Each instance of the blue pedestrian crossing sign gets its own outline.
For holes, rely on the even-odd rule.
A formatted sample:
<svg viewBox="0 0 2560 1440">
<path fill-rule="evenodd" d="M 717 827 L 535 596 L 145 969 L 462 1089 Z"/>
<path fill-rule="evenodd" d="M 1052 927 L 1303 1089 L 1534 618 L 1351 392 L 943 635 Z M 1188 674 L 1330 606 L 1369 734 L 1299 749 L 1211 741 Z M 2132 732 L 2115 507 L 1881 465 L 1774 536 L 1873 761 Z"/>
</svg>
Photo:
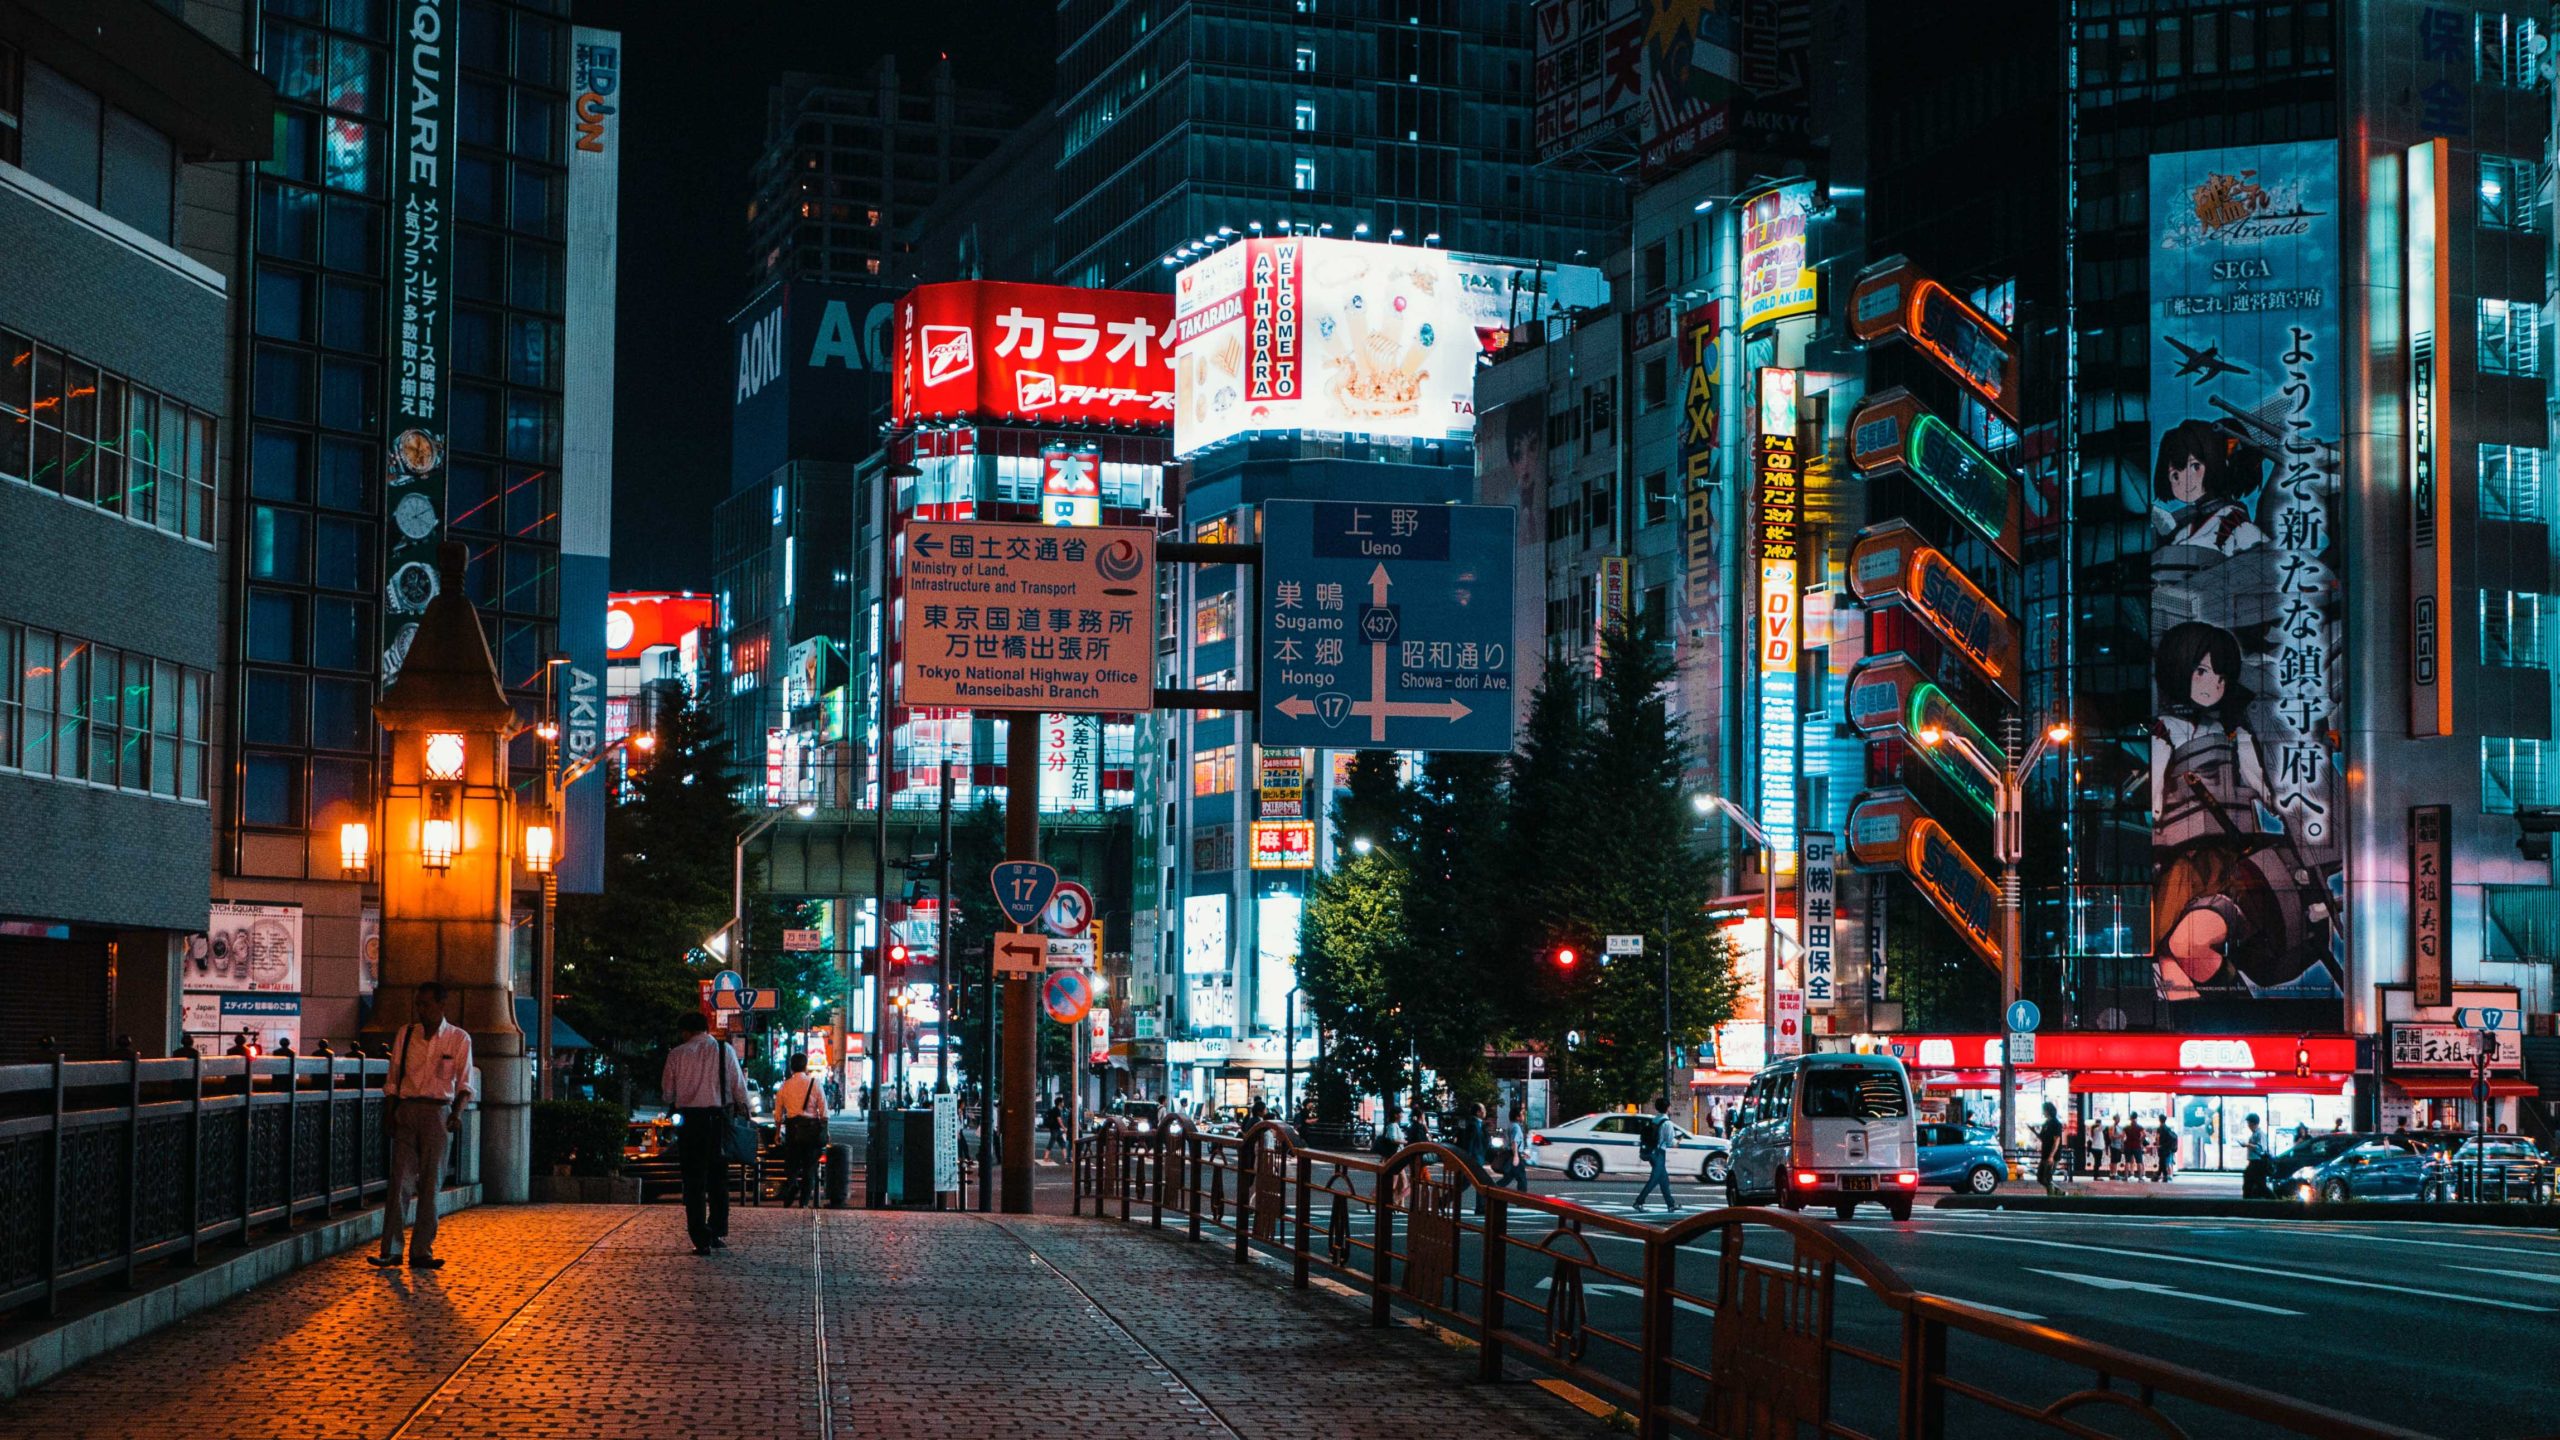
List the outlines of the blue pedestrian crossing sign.
<svg viewBox="0 0 2560 1440">
<path fill-rule="evenodd" d="M 1516 666 L 1513 575 L 1516 517 L 1513 507 L 1413 503 L 1274 500 L 1263 505 L 1262 621 L 1258 669 L 1260 740 L 1264 746 L 1507 752 L 1512 748 Z"/>
<path fill-rule="evenodd" d="M 2032 1033 L 2038 1028 L 2040 1021 L 2040 1010 L 2033 1002 L 2022 998 L 2012 1002 L 2007 1008 L 2005 1014 L 2008 1031 L 2020 1033 Z"/>
<path fill-rule="evenodd" d="M 1050 902 L 1059 882 L 1058 872 L 1051 866 L 1037 861 L 1007 861 L 994 866 L 991 881 L 1000 909 L 1016 928 L 1027 927 L 1039 918 Z"/>
</svg>

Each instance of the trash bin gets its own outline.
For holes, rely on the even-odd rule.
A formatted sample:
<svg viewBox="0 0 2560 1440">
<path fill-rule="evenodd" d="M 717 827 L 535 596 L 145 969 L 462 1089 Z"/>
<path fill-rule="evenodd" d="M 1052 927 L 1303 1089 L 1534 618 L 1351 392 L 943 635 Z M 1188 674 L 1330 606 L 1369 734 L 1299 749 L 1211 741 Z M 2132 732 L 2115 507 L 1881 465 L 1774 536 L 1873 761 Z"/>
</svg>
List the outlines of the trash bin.
<svg viewBox="0 0 2560 1440">
<path fill-rule="evenodd" d="M 826 1203 L 829 1208 L 845 1208 L 848 1203 L 849 1189 L 850 1147 L 843 1143 L 828 1144 L 823 1153 L 822 1162 Z"/>
<path fill-rule="evenodd" d="M 898 1128 L 902 1133 L 898 1163 L 898 1203 L 911 1206 L 930 1206 L 935 1203 L 934 1168 L 934 1112 L 929 1109 L 909 1109 L 897 1112 Z"/>
</svg>

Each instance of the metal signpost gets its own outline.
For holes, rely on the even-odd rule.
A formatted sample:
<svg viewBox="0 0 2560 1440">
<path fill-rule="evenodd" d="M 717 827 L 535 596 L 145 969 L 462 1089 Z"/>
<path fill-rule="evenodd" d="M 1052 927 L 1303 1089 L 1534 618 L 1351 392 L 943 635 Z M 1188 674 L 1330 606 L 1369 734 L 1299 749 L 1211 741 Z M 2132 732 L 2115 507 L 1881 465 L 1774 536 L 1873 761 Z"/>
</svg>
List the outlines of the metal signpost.
<svg viewBox="0 0 2560 1440">
<path fill-rule="evenodd" d="M 1371 748 L 1504 753 L 1511 749 L 1515 675 L 1512 568 L 1516 517 L 1512 507 L 1276 500 L 1264 503 L 1258 672 L 1260 743 L 1267 747 Z"/>
</svg>

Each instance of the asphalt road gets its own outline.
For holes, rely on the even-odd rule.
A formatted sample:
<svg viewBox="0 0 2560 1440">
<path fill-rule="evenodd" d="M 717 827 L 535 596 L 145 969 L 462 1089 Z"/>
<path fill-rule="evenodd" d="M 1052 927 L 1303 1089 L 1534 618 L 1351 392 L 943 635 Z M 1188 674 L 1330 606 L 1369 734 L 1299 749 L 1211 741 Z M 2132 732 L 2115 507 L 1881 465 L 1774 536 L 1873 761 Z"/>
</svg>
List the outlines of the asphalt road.
<svg viewBox="0 0 2560 1440">
<path fill-rule="evenodd" d="M 2560 1235 L 2520 1229 L 2429 1224 L 2055 1215 L 1927 1209 L 1937 1196 L 1926 1191 L 1913 1221 L 1897 1225 L 1872 1205 L 1846 1223 L 1814 1210 L 1807 1216 L 1852 1236 L 1916 1288 L 2341 1411 L 2445 1437 L 2560 1435 Z M 1958 1336 L 1951 1351 L 1953 1373 L 2020 1398 L 2052 1399 L 2084 1383 L 2087 1376 Z M 1539 1170 L 1531 1188 L 1650 1223 L 1674 1218 L 1658 1207 L 1633 1213 L 1634 1180 L 1578 1184 Z M 1588 1276 L 1584 1290 L 1592 1328 L 1633 1337 L 1639 1329 L 1635 1287 Z M 1851 1294 L 1834 1317 L 1842 1337 L 1891 1351 L 1883 1309 Z M 1598 1264 L 1635 1271 L 1641 1245 L 1595 1231 L 1588 1234 Z M 1548 1282 L 1536 1258 L 1514 1249 L 1507 1291 L 1543 1297 Z M 1748 1246 L 1751 1262 L 1773 1270 L 1787 1264 L 1789 1244 L 1775 1233 Z M 2252 1435 L 2264 1431 L 2172 1409 L 2198 1435 Z M 1951 1433 L 1993 1435 L 2009 1429 L 1990 1416 L 1950 1414 Z M 1722 1198 L 1693 1183 L 1676 1187 L 1683 1216 L 1716 1206 Z M 1512 1236 L 1533 1243 L 1553 1226 L 1544 1215 L 1513 1214 Z M 1592 1359 L 1631 1379 L 1632 1359 L 1595 1340 Z M 1683 1287 L 1707 1289 L 1712 1254 L 1683 1265 Z M 1680 1317 L 1699 1327 L 1697 1355 L 1705 1355 L 1704 1317 Z M 1478 1257 L 1467 1246 L 1461 1264 L 1473 1275 Z"/>
</svg>

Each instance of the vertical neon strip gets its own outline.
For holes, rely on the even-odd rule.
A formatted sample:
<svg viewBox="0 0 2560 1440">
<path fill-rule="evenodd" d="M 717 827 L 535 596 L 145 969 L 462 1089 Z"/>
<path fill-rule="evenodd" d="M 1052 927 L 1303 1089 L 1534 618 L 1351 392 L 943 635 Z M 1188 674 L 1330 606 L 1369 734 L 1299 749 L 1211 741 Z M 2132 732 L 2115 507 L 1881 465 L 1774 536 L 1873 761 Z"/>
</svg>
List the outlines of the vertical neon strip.
<svg viewBox="0 0 2560 1440">
<path fill-rule="evenodd" d="M 2445 271 L 2445 239 L 2450 234 L 2449 144 L 2439 137 L 2407 150 L 2406 293 L 2409 348 L 2411 732 L 2417 736 L 2444 736 L 2454 733 L 2452 554 L 2447 528 L 2450 523 L 2450 404 L 2442 349 L 2451 336 L 2451 287 Z"/>
<path fill-rule="evenodd" d="M 1757 438 L 1761 513 L 1757 532 L 1760 586 L 1755 639 L 1759 685 L 1758 813 L 1780 873 L 1794 873 L 1799 846 L 1795 776 L 1798 739 L 1798 668 L 1801 644 L 1799 526 L 1801 474 L 1797 454 L 1799 372 L 1771 367 L 1760 372 Z"/>
</svg>

